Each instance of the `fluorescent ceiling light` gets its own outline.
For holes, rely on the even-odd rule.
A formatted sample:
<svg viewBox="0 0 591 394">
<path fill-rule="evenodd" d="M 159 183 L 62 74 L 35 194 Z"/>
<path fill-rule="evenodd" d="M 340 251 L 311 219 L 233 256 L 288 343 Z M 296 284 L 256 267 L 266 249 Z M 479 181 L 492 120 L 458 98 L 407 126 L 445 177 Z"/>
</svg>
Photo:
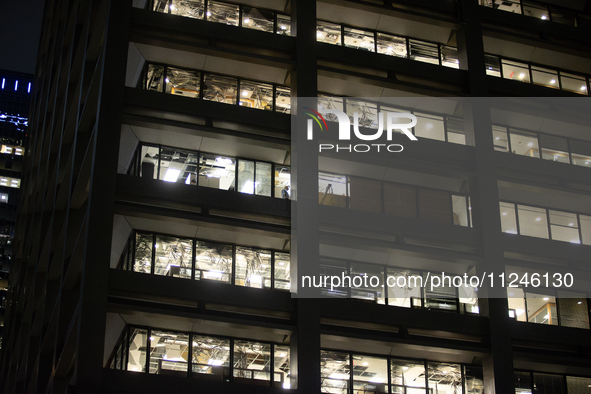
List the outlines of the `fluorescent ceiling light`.
<svg viewBox="0 0 591 394">
<path fill-rule="evenodd" d="M 334 379 L 338 379 L 342 380 L 349 379 L 349 377 L 347 374 L 339 373 L 331 373 L 333 374 L 329 375 L 329 378 Z"/>
<path fill-rule="evenodd" d="M 224 164 L 232 164 L 232 160 L 228 158 L 220 157 L 216 157 L 216 162 Z"/>
<path fill-rule="evenodd" d="M 167 182 L 176 182 L 177 179 L 180 173 L 180 170 L 177 169 L 173 169 L 169 168 L 166 173 L 163 180 Z"/>
</svg>

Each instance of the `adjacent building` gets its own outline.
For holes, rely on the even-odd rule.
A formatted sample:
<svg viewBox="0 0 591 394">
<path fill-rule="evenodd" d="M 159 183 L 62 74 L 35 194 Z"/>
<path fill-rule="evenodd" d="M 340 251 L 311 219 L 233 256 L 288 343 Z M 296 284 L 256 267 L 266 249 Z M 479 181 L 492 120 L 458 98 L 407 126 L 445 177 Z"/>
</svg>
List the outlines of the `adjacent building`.
<svg viewBox="0 0 591 394">
<path fill-rule="evenodd" d="M 0 314 L 4 316 L 4 301 L 8 285 L 8 277 L 12 255 L 12 244 L 17 211 L 18 193 L 20 185 L 27 126 L 33 76 L 32 75 L 3 70 L 0 70 L 0 137 L 2 141 L 0 164 L 0 257 L 1 261 L 0 276 L 0 289 L 1 297 Z"/>
</svg>

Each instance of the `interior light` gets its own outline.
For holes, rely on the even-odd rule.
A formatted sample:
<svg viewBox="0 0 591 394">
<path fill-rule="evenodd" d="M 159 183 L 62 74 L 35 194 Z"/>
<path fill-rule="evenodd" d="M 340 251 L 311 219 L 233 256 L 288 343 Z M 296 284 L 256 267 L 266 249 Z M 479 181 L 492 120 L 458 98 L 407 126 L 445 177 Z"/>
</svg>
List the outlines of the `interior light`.
<svg viewBox="0 0 591 394">
<path fill-rule="evenodd" d="M 31 89 L 31 83 L 29 83 L 28 86 L 28 93 L 30 93 Z"/>
<path fill-rule="evenodd" d="M 223 164 L 232 164 L 232 160 L 228 158 L 218 157 L 215 158 L 216 162 Z"/>
<path fill-rule="evenodd" d="M 574 226 L 574 223 L 569 223 L 569 226 L 572 226 L 570 227 Z"/>
<path fill-rule="evenodd" d="M 504 212 L 503 211 L 502 216 L 506 216 L 507 214 L 507 212 Z"/>
<path fill-rule="evenodd" d="M 211 16 L 211 12 L 209 11 L 207 11 L 206 15 L 207 17 Z"/>
<path fill-rule="evenodd" d="M 546 15 L 542 15 L 541 19 L 544 20 L 548 19 L 547 18 L 547 16 Z"/>
<path fill-rule="evenodd" d="M 287 354 L 283 352 L 279 354 L 279 357 L 285 357 Z"/>
<path fill-rule="evenodd" d="M 170 7 L 171 10 L 175 10 L 175 6 L 171 4 Z"/>
<path fill-rule="evenodd" d="M 493 70 L 493 67 L 489 66 L 489 70 Z"/>
<path fill-rule="evenodd" d="M 447 374 L 448 372 L 449 371 L 445 370 L 441 372 L 444 374 Z"/>
<path fill-rule="evenodd" d="M 578 301 L 577 304 L 580 305 L 582 304 L 582 301 Z"/>
<path fill-rule="evenodd" d="M 279 262 L 280 267 L 281 266 L 284 266 L 286 264 L 283 262 Z"/>
<path fill-rule="evenodd" d="M 244 23 L 249 23 L 250 21 L 250 19 L 249 18 L 245 18 L 244 21 Z"/>
<path fill-rule="evenodd" d="M 155 249 L 158 249 L 159 247 L 159 245 L 157 244 L 155 244 Z"/>
<path fill-rule="evenodd" d="M 523 309 L 516 309 L 515 314 L 516 312 L 516 316 L 519 316 L 525 312 L 525 310 Z"/>
<path fill-rule="evenodd" d="M 152 335 L 149 339 L 152 341 L 155 340 L 155 339 Z"/>
<path fill-rule="evenodd" d="M 17 91 L 18 87 L 18 79 L 15 83 L 15 91 Z"/>
<path fill-rule="evenodd" d="M 259 275 L 251 275 L 250 280 L 251 283 L 256 284 L 261 284 L 262 282 L 262 277 Z"/>
<path fill-rule="evenodd" d="M 585 164 L 588 165 L 591 163 L 590 161 L 585 161 Z"/>
<path fill-rule="evenodd" d="M 525 74 L 524 73 L 520 73 L 519 76 L 519 78 L 524 78 L 525 76 Z"/>
<path fill-rule="evenodd" d="M 247 90 L 243 90 L 242 92 L 242 96 L 245 97 L 247 97 L 249 92 Z"/>
<path fill-rule="evenodd" d="M 254 185 L 252 181 L 246 181 L 244 185 L 241 190 L 242 193 L 246 193 L 251 194 L 253 193 L 253 185 Z"/>
<path fill-rule="evenodd" d="M 224 361 L 221 360 L 209 359 L 207 363 L 209 365 L 216 366 L 220 366 L 224 364 Z"/>
<path fill-rule="evenodd" d="M 549 299 L 549 297 L 544 297 L 543 299 L 544 301 L 548 301 Z"/>
<path fill-rule="evenodd" d="M 281 30 L 285 30 L 288 28 L 284 25 L 281 25 L 280 28 Z"/>
<path fill-rule="evenodd" d="M 208 272 L 205 272 L 204 274 L 204 278 L 207 279 L 218 279 L 218 280 L 222 278 L 222 272 L 217 270 L 212 270 Z"/>
<path fill-rule="evenodd" d="M 363 366 L 366 366 L 370 363 L 367 362 L 363 362 Z"/>
<path fill-rule="evenodd" d="M 459 60 L 455 60 L 455 63 L 458 64 L 459 64 Z"/>
<path fill-rule="evenodd" d="M 498 137 L 495 137 L 495 140 L 500 140 L 500 137 L 496 136 Z"/>
<path fill-rule="evenodd" d="M 179 169 L 169 168 L 166 173 L 163 180 L 167 182 L 176 182 L 177 179 L 180 173 L 180 171 Z"/>
<path fill-rule="evenodd" d="M 542 218 L 541 217 L 537 217 L 535 220 L 538 222 L 542 220 Z"/>
<path fill-rule="evenodd" d="M 533 146 L 533 142 L 529 142 L 528 145 L 528 147 L 532 147 Z"/>
<path fill-rule="evenodd" d="M 408 368 L 410 367 L 406 367 L 406 366 L 401 369 L 406 370 L 410 369 Z"/>
<path fill-rule="evenodd" d="M 586 86 L 582 85 L 584 86 L 581 86 L 581 91 L 585 91 L 586 90 Z"/>
<path fill-rule="evenodd" d="M 317 38 L 321 38 L 323 34 L 322 32 L 317 32 Z"/>
<path fill-rule="evenodd" d="M 556 82 L 555 78 L 554 80 L 553 78 L 550 82 L 551 84 L 555 84 Z"/>
<path fill-rule="evenodd" d="M 544 319 L 549 319 L 549 314 L 546 314 L 544 317 Z"/>
<path fill-rule="evenodd" d="M 171 82 L 170 81 L 169 78 L 166 78 L 165 81 L 167 83 Z"/>
<path fill-rule="evenodd" d="M 382 383 L 386 381 L 386 379 L 377 377 L 375 377 L 371 379 L 370 378 L 369 382 L 374 383 Z"/>
<path fill-rule="evenodd" d="M 391 51 L 393 49 L 392 46 L 388 46 L 387 49 Z"/>
<path fill-rule="evenodd" d="M 4 89 L 5 85 L 5 78 L 3 78 L 2 81 L 2 89 Z"/>
<path fill-rule="evenodd" d="M 331 373 L 333 374 L 329 375 L 329 378 L 334 379 L 338 379 L 342 380 L 349 379 L 349 377 L 347 374 L 339 373 Z"/>
<path fill-rule="evenodd" d="M 289 382 L 285 382 L 284 384 L 283 382 L 283 389 L 290 389 L 291 387 L 290 383 Z"/>
</svg>

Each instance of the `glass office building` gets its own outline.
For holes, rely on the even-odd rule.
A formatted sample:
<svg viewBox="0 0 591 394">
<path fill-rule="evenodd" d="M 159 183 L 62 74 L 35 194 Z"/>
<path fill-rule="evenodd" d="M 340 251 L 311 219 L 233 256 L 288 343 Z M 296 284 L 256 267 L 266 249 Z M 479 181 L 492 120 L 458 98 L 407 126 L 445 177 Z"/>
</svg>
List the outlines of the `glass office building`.
<svg viewBox="0 0 591 394">
<path fill-rule="evenodd" d="M 331 226 L 311 235 L 321 246 L 305 250 L 321 274 L 430 279 L 430 272 L 480 272 L 498 263 L 508 277 L 532 271 L 576 273 L 576 283 L 591 283 L 588 267 L 591 250 L 591 128 L 565 107 L 544 109 L 553 122 L 540 123 L 496 116 L 486 128 L 478 119 L 448 108 L 407 109 L 420 121 L 412 131 L 420 140 L 402 160 L 394 156 L 380 173 L 370 166 L 357 171 L 333 158 L 319 161 L 317 187 L 306 202 L 295 201 L 297 181 L 290 126 L 298 97 L 316 97 L 322 107 L 363 114 L 359 124 L 368 130 L 377 128 L 376 113 L 398 110 L 370 98 L 393 97 L 549 97 L 570 100 L 576 108 L 588 106 L 591 74 L 589 8 L 575 2 L 568 8 L 534 1 L 434 0 L 401 1 L 259 0 L 48 0 L 40 46 L 20 211 L 15 238 L 15 261 L 8 294 L 7 331 L 0 362 L 3 392 L 102 393 L 367 393 L 424 394 L 587 393 L 591 384 L 590 294 L 583 285 L 549 291 L 522 282 L 491 297 L 473 287 L 421 287 L 409 280 L 405 286 L 385 289 L 320 289 L 323 299 L 293 298 L 290 291 L 297 280 L 299 241 L 291 238 L 292 217 L 305 202 L 318 217 L 331 217 Z M 363 233 L 349 224 L 361 215 L 381 233 Z M 349 247 L 362 242 L 361 252 Z"/>
</svg>

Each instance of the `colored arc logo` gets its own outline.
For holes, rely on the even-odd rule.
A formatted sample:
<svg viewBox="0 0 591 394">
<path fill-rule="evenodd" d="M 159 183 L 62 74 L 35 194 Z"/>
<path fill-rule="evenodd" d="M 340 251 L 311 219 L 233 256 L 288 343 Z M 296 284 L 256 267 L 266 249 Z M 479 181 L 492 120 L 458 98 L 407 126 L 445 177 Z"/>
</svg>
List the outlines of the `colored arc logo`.
<svg viewBox="0 0 591 394">
<path fill-rule="evenodd" d="M 326 122 L 322 115 L 316 111 L 308 107 L 304 107 L 304 109 L 311 111 L 313 113 L 307 112 L 304 113 L 308 115 L 314 119 L 320 127 L 323 132 L 324 129 L 321 123 L 323 123 L 326 128 L 327 132 L 328 131 L 328 127 Z"/>
</svg>

